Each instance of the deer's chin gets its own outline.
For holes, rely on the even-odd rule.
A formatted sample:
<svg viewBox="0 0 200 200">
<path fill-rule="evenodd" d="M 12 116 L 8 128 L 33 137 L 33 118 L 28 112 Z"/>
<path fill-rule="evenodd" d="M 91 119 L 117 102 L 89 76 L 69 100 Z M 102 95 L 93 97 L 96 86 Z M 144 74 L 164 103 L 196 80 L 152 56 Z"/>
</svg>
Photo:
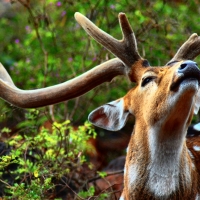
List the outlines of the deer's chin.
<svg viewBox="0 0 200 200">
<path fill-rule="evenodd" d="M 177 80 L 177 82 L 172 83 L 171 87 L 170 85 L 170 90 L 174 92 L 179 92 L 179 91 L 181 92 L 194 91 L 194 93 L 198 91 L 199 87 L 199 80 L 198 80 L 195 78 L 188 78 L 186 79 L 181 79 Z"/>
<path fill-rule="evenodd" d="M 187 79 L 181 82 L 180 87 L 181 88 L 188 90 L 186 89 L 190 90 L 188 89 L 195 90 L 195 92 L 197 92 L 199 88 L 199 81 L 198 80 L 193 78 L 188 78 L 190 79 Z"/>
</svg>

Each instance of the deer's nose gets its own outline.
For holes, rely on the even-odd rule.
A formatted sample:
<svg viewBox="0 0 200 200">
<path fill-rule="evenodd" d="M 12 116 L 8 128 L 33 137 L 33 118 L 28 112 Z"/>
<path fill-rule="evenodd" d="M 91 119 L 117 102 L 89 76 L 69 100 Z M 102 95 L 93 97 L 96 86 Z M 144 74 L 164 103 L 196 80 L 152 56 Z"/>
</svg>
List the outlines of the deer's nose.
<svg viewBox="0 0 200 200">
<path fill-rule="evenodd" d="M 196 62 L 190 60 L 186 60 L 188 61 L 183 62 L 178 69 L 178 72 L 181 73 L 185 73 L 187 71 L 193 71 L 194 70 L 195 71 L 198 67 Z"/>
</svg>

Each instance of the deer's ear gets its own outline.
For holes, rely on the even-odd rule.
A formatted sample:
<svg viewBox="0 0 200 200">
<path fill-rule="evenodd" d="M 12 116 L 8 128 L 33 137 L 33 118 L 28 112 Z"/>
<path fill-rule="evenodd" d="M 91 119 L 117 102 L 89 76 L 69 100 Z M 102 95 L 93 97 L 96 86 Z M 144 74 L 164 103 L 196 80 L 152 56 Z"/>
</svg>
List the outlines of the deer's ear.
<svg viewBox="0 0 200 200">
<path fill-rule="evenodd" d="M 194 110 L 194 114 L 198 114 L 200 106 L 200 89 L 199 89 L 196 96 Z"/>
<path fill-rule="evenodd" d="M 88 118 L 90 122 L 94 124 L 94 125 L 107 130 L 115 131 L 119 130 L 124 127 L 125 124 L 127 120 L 129 113 L 129 112 L 124 110 L 124 101 L 123 99 L 119 99 L 119 100 L 114 101 L 104 105 L 96 109 L 92 112 L 90 114 Z"/>
</svg>

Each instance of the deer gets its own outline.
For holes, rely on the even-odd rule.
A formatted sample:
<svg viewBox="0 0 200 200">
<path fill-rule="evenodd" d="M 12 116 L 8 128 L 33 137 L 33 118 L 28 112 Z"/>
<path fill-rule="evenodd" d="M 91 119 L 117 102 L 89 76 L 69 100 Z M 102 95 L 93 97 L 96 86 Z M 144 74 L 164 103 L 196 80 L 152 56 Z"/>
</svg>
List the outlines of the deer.
<svg viewBox="0 0 200 200">
<path fill-rule="evenodd" d="M 117 57 L 104 62 L 79 76 L 60 84 L 43 88 L 32 90 L 22 90 L 16 87 L 10 76 L 2 65 L 0 67 L 0 97 L 4 100 L 15 106 L 22 108 L 35 108 L 55 104 L 84 94 L 99 85 L 105 82 L 110 82 L 115 76 L 124 76 L 135 85 L 125 96 L 101 106 L 90 113 L 88 118 L 91 123 L 101 128 L 113 131 L 119 130 L 125 125 L 128 118 L 132 114 L 135 118 L 135 125 L 128 145 L 124 171 L 124 188 L 121 195 L 120 200 L 136 200 L 140 199 L 171 200 L 196 200 L 200 199 L 200 151 L 200 139 L 196 138 L 186 139 L 187 129 L 191 122 L 193 115 L 198 113 L 200 105 L 200 71 L 196 62 L 192 61 L 200 54 L 200 38 L 195 32 L 183 43 L 174 56 L 169 62 L 162 66 L 153 67 L 139 54 L 135 35 L 127 18 L 124 13 L 119 13 L 118 17 L 123 36 L 121 40 L 116 39 L 99 28 L 85 16 L 77 12 L 75 18 L 85 31 L 108 50 Z"/>
</svg>

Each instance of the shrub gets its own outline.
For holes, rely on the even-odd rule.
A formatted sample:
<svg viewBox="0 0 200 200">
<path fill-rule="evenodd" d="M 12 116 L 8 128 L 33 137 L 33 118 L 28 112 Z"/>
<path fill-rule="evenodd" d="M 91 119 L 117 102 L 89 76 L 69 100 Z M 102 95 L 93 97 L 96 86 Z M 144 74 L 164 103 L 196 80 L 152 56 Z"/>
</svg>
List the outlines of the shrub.
<svg viewBox="0 0 200 200">
<path fill-rule="evenodd" d="M 35 119 L 38 114 L 38 110 L 33 109 L 28 112 L 26 116 L 26 120 L 20 125 L 20 128 L 26 127 L 28 124 L 30 133 L 25 135 L 19 133 L 6 141 L 7 147 L 11 148 L 9 153 L 1 157 L 0 165 L 1 175 L 1 181 L 4 185 L 5 195 L 6 199 L 40 199 L 51 198 L 63 195 L 69 195 L 74 196 L 74 193 L 78 193 L 83 194 L 81 191 L 87 188 L 85 184 L 88 178 L 93 174 L 92 167 L 88 161 L 87 163 L 85 151 L 91 151 L 91 146 L 89 146 L 87 142 L 90 138 L 93 138 L 97 135 L 91 125 L 87 121 L 83 125 L 75 128 L 70 125 L 70 121 L 68 120 L 62 123 L 54 122 L 51 130 L 41 127 L 39 134 L 34 127 L 29 126 Z M 84 194 L 95 195 L 90 187 L 87 194 L 86 190 Z M 13 171 L 13 164 L 16 164 Z M 3 131 L 8 131 L 5 127 Z"/>
</svg>

